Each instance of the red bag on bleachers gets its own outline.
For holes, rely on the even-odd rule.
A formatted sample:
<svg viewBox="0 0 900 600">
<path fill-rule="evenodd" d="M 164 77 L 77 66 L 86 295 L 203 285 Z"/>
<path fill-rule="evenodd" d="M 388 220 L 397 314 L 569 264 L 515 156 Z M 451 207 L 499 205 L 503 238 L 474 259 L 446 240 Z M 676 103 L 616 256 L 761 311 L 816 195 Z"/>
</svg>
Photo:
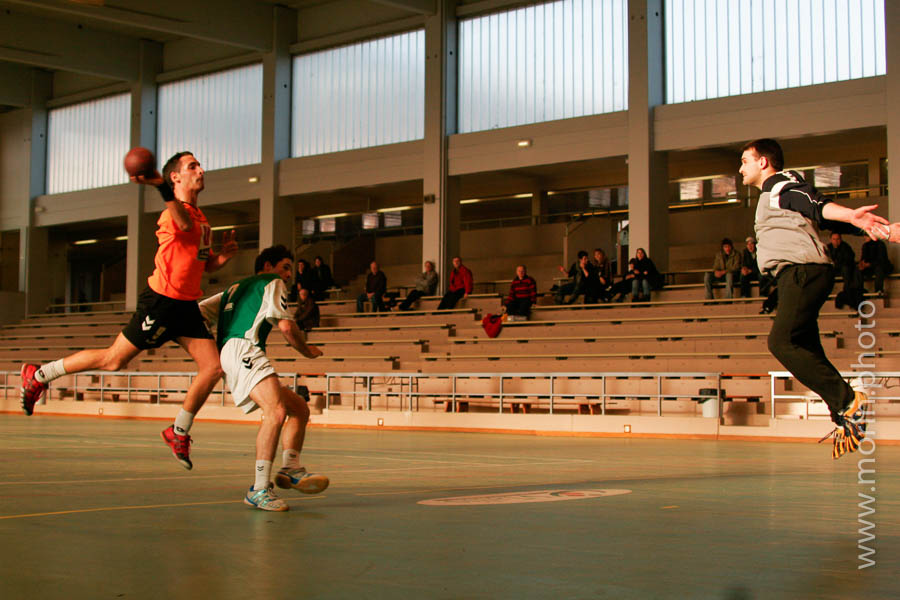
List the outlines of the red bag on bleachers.
<svg viewBox="0 0 900 600">
<path fill-rule="evenodd" d="M 492 314 L 488 313 L 482 320 L 482 325 L 488 337 L 493 338 L 497 337 L 502 329 L 503 323 L 506 315 Z"/>
</svg>

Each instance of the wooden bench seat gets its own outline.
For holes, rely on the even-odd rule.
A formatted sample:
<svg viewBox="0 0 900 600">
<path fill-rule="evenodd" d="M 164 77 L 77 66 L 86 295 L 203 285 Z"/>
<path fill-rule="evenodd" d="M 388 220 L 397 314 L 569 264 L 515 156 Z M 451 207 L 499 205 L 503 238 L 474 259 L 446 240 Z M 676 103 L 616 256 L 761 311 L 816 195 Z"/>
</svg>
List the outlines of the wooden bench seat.
<svg viewBox="0 0 900 600">
<path fill-rule="evenodd" d="M 739 332 L 677 333 L 645 334 L 601 335 L 563 336 L 529 337 L 508 337 L 500 336 L 496 338 L 480 337 L 460 337 L 450 338 L 449 342 L 454 345 L 467 344 L 493 344 L 507 342 L 525 344 L 536 342 L 576 341 L 591 342 L 629 340 L 679 341 L 687 339 L 734 338 L 754 339 L 767 336 L 769 331 Z M 820 331 L 821 336 L 830 338 L 839 335 L 838 331 L 832 330 L 828 331 Z"/>
</svg>

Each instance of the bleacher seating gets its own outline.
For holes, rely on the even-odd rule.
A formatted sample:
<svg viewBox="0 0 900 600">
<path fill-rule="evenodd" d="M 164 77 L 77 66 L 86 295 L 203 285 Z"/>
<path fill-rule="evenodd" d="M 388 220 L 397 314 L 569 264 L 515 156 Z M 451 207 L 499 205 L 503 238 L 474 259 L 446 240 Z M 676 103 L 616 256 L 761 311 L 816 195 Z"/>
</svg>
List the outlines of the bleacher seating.
<svg viewBox="0 0 900 600">
<path fill-rule="evenodd" d="M 315 393 L 324 391 L 324 374 L 379 372 L 414 373 L 454 374 L 463 373 L 531 373 L 535 376 L 507 380 L 507 395 L 519 393 L 503 405 L 506 411 L 533 412 L 549 410 L 543 377 L 557 373 L 719 373 L 727 383 L 724 401 L 750 404 L 763 399 L 751 412 L 767 410 L 768 371 L 782 369 L 765 345 L 773 315 L 759 315 L 761 298 L 707 301 L 702 298 L 702 284 L 655 291 L 653 302 L 591 305 L 536 306 L 529 321 L 507 322 L 499 338 L 490 339 L 479 322 L 485 314 L 501 312 L 501 294 L 474 294 L 456 310 L 437 311 L 438 297 L 423 298 L 414 312 L 355 313 L 355 301 L 321 302 L 322 326 L 309 332 L 309 343 L 321 345 L 325 356 L 312 362 L 300 356 L 273 332 L 268 352 L 280 373 L 296 373 Z M 107 347 L 130 318 L 130 313 L 119 309 L 89 312 L 33 314 L 22 321 L 0 328 L 0 371 L 17 371 L 21 362 L 44 362 L 82 349 Z M 614 386 L 607 390 L 605 403 L 588 375 L 566 383 L 555 409 L 581 413 L 657 410 L 656 392 L 641 391 L 640 376 L 617 393 Z M 825 305 L 819 323 L 826 348 L 834 364 L 848 367 L 858 359 L 856 313 Z M 455 403 L 439 393 L 418 404 L 419 409 L 450 410 L 499 410 L 499 402 L 492 394 L 493 379 L 473 376 L 465 388 L 454 392 Z M 139 355 L 127 369 L 140 373 L 177 373 L 193 371 L 195 365 L 184 351 L 173 343 Z M 900 352 L 900 309 L 891 308 L 888 298 L 873 298 L 880 330 L 875 356 L 893 361 Z M 689 378 L 665 393 L 667 410 L 697 415 L 702 411 L 698 389 L 710 386 Z M 131 400 L 162 400 L 151 388 L 135 379 L 129 384 L 111 374 L 103 379 L 112 399 L 121 399 L 128 384 L 135 388 Z M 357 405 L 332 389 L 329 405 L 335 409 Z M 91 397 L 100 381 L 79 387 L 79 398 Z M 64 397 L 74 384 L 66 377 L 54 385 Z M 900 278 L 889 279 L 889 294 L 900 295 Z M 184 377 L 165 397 L 176 398 Z"/>
</svg>

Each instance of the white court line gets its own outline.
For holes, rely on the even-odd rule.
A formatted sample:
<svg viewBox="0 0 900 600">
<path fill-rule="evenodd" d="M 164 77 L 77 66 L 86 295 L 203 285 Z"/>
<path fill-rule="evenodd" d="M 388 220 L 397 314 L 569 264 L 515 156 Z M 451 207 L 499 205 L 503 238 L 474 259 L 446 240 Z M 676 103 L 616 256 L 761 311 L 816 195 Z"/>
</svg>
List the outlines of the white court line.
<svg viewBox="0 0 900 600">
<path fill-rule="evenodd" d="M 18 519 L 86 513 L 131 510 L 138 510 L 200 506 L 242 503 L 242 500 L 224 500 L 222 501 L 208 501 L 200 502 L 126 506 L 106 507 L 100 507 L 85 509 L 78 509 L 38 513 L 7 515 L 0 515 L 0 520 Z M 318 496 L 297 497 L 286 499 L 288 502 L 296 500 L 311 500 L 328 497 L 323 495 Z"/>
</svg>

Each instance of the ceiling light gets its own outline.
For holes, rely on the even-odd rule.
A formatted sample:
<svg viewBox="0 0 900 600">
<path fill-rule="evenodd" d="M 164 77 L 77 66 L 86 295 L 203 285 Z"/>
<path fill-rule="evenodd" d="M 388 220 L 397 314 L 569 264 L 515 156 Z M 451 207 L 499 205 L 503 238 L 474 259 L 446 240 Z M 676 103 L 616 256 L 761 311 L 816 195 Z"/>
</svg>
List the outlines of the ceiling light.
<svg viewBox="0 0 900 600">
<path fill-rule="evenodd" d="M 122 236 L 119 236 L 114 239 L 117 241 L 126 241 L 128 238 L 127 234 Z"/>
<path fill-rule="evenodd" d="M 533 196 L 533 194 L 529 193 L 520 193 L 522 194 L 517 194 L 512 197 L 517 199 L 522 198 L 529 198 Z"/>
<path fill-rule="evenodd" d="M 481 199 L 466 199 L 460 201 L 460 204 L 472 204 L 481 202 Z"/>
<path fill-rule="evenodd" d="M 234 229 L 238 226 L 234 225 L 221 225 L 223 226 L 210 227 L 211 231 L 215 231 L 226 230 Z"/>
<path fill-rule="evenodd" d="M 393 207 L 377 209 L 376 212 L 380 213 L 397 212 L 408 210 L 414 207 L 410 206 L 399 206 L 397 207 Z"/>
<path fill-rule="evenodd" d="M 327 219 L 345 217 L 349 215 L 350 214 L 345 212 L 343 213 L 337 213 L 333 214 L 321 215 L 313 218 L 318 219 Z"/>
<path fill-rule="evenodd" d="M 98 239 L 84 239 L 86 240 L 81 240 L 73 242 L 74 245 L 87 245 L 97 243 Z"/>
<path fill-rule="evenodd" d="M 256 183 L 259 181 L 259 177 L 257 176 L 253 176 L 248 179 L 249 184 L 250 183 Z"/>
<path fill-rule="evenodd" d="M 531 146 L 532 144 L 532 140 L 530 139 L 521 139 L 517 141 L 517 146 L 521 148 L 526 148 Z"/>
</svg>

